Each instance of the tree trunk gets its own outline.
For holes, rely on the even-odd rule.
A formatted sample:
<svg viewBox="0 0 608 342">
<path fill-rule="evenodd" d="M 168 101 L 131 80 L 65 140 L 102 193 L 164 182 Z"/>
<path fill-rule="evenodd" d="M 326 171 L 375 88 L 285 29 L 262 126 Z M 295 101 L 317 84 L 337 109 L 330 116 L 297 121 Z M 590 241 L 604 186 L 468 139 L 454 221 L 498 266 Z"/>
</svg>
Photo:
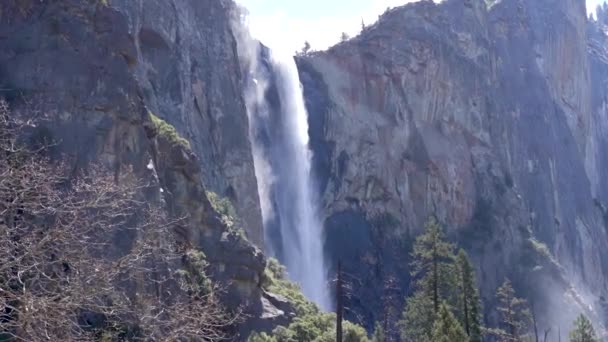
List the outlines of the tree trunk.
<svg viewBox="0 0 608 342">
<path fill-rule="evenodd" d="M 336 287 L 337 285 L 336 292 L 337 309 L 336 316 L 336 342 L 342 342 L 343 340 L 342 324 L 343 318 L 343 284 L 341 267 L 341 263 L 342 262 L 338 261 L 338 267 L 337 278 Z"/>
<path fill-rule="evenodd" d="M 539 342 L 538 328 L 537 325 L 536 317 L 533 302 L 531 306 L 532 312 L 532 318 L 534 327 L 535 341 L 538 342 Z"/>
<path fill-rule="evenodd" d="M 434 238 L 433 255 L 433 297 L 434 311 L 437 315 L 439 308 L 439 302 L 438 285 L 439 287 L 438 280 L 438 264 L 437 247 L 437 243 L 436 238 Z"/>
<path fill-rule="evenodd" d="M 466 284 L 465 275 L 463 270 L 461 270 L 462 281 L 463 299 L 463 306 L 464 318 L 465 330 L 467 334 L 467 336 L 471 337 L 470 330 L 469 317 L 468 302 L 468 298 L 469 294 L 467 292 Z"/>
</svg>

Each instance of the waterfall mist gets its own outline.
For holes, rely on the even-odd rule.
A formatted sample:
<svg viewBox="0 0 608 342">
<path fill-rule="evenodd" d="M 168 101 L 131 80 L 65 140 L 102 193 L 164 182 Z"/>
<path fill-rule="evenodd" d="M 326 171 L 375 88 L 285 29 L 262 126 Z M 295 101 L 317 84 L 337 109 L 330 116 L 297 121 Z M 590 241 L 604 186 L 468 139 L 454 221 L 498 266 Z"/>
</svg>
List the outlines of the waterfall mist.
<svg viewBox="0 0 608 342">
<path fill-rule="evenodd" d="M 248 54 L 247 67 L 249 75 L 247 100 L 250 128 L 250 135 L 258 184 L 258 190 L 264 221 L 266 248 L 267 253 L 278 258 L 287 268 L 290 279 L 298 283 L 307 297 L 325 310 L 330 310 L 332 306 L 327 285 L 327 272 L 323 251 L 323 230 L 318 197 L 312 171 L 312 153 L 309 147 L 308 116 L 305 105 L 297 67 L 293 57 L 276 53 L 256 43 L 244 44 L 240 41 L 240 50 L 248 44 Z"/>
</svg>

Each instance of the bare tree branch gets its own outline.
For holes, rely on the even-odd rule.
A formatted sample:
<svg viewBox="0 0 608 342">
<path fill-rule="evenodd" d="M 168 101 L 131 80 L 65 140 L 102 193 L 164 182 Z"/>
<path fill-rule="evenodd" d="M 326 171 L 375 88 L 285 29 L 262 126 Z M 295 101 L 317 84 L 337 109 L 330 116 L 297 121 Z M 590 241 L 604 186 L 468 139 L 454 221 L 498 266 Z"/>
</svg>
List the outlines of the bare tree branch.
<svg viewBox="0 0 608 342">
<path fill-rule="evenodd" d="M 11 116 L 5 102 L 0 101 L 0 340 L 30 341 L 157 340 L 169 341 L 194 340 L 217 341 L 228 338 L 227 332 L 240 318 L 239 314 L 228 314 L 219 303 L 217 294 L 220 290 L 212 285 L 205 275 L 206 260 L 203 253 L 178 243 L 173 230 L 181 220 L 169 220 L 159 206 L 144 199 L 141 194 L 150 185 L 140 182 L 131 170 L 123 170 L 118 182 L 113 173 L 95 165 L 73 178 L 66 163 L 51 161 L 44 157 L 46 146 L 31 148 L 19 142 L 19 135 L 32 123 Z"/>
</svg>

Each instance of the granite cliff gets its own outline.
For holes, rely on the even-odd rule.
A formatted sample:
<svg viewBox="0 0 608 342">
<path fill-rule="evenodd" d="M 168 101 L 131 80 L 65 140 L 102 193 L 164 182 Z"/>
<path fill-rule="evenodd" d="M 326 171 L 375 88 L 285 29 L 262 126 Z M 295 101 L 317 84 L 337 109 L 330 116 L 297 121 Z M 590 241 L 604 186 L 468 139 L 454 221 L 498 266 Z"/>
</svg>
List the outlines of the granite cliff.
<svg viewBox="0 0 608 342">
<path fill-rule="evenodd" d="M 326 217 L 326 254 L 333 260 L 347 260 L 347 271 L 359 279 L 350 303 L 368 324 L 383 317 L 387 310 L 381 298 L 391 295 L 384 284 L 398 283 L 398 298 L 404 297 L 409 286 L 408 247 L 429 216 L 436 216 L 452 237 L 469 251 L 479 267 L 479 282 L 487 304 L 492 303 L 493 292 L 506 276 L 514 280 L 518 289 L 533 301 L 544 326 L 565 322 L 582 306 L 594 312 L 598 320 L 603 320 L 608 277 L 606 206 L 608 191 L 603 175 L 606 169 L 605 89 L 605 36 L 602 24 L 587 21 L 584 1 L 447 0 L 439 4 L 423 1 L 386 11 L 374 25 L 365 28 L 359 36 L 328 49 L 297 58 L 310 115 L 312 137 Z M 341 243 L 347 234 L 350 243 Z"/>
<path fill-rule="evenodd" d="M 605 174 L 608 169 L 608 60 L 607 15 L 589 21 L 583 0 L 447 0 L 439 4 L 426 0 L 387 11 L 360 35 L 324 51 L 296 57 L 309 115 L 309 132 L 325 225 L 325 253 L 330 266 L 342 259 L 346 272 L 352 276 L 351 319 L 369 327 L 388 316 L 398 319 L 401 302 L 410 289 L 409 256 L 412 242 L 429 216 L 435 216 L 448 231 L 450 238 L 466 248 L 475 261 L 486 307 L 491 307 L 493 291 L 508 276 L 521 294 L 534 302 L 541 327 L 568 323 L 581 308 L 603 323 L 608 305 L 608 183 Z M 242 33 L 231 0 L 88 0 L 4 0 L 0 6 L 0 93 L 15 113 L 44 113 L 38 135 L 56 141 L 55 155 L 70 155 L 76 169 L 97 161 L 118 171 L 128 164 L 143 178 L 155 182 L 170 214 L 188 219 L 178 234 L 207 254 L 212 278 L 229 285 L 225 301 L 232 308 L 243 305 L 253 318 L 243 329 L 268 330 L 285 320 L 283 299 L 264 292 L 263 222 L 247 110 L 248 72 L 242 63 L 246 51 L 238 45 Z M 210 190 L 233 202 L 248 239 L 226 226 L 208 199 Z M 182 139 L 161 134 L 151 113 L 173 126 Z M 280 99 L 269 75 L 265 97 L 271 109 Z"/>
<path fill-rule="evenodd" d="M 250 317 L 243 331 L 266 324 L 273 326 L 284 313 L 273 306 L 265 297 L 261 285 L 265 262 L 261 251 L 255 244 L 261 245 L 262 224 L 251 152 L 238 56 L 231 27 L 234 3 L 230 1 L 32 1 L 10 0 L 0 4 L 0 94 L 8 103 L 14 115 L 34 116 L 39 123 L 35 137 L 54 142 L 52 151 L 55 157 L 68 157 L 74 168 L 86 168 L 90 162 L 100 163 L 118 172 L 125 166 L 132 167 L 140 178 L 155 185 L 171 216 L 186 219 L 176 234 L 193 247 L 203 250 L 210 264 L 207 272 L 226 289 L 223 302 L 231 310 L 242 308 Z M 208 195 L 212 192 L 229 199 L 236 208 L 246 234 L 231 230 L 211 204 Z M 119 245 L 129 249 L 128 236 Z"/>
</svg>

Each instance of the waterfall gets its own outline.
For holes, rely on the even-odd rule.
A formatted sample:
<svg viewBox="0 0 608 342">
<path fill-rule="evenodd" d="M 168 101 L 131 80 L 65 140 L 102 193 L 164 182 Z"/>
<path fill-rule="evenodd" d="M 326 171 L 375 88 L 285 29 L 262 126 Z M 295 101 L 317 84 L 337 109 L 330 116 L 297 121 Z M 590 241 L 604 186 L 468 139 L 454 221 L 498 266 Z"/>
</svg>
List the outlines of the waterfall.
<svg viewBox="0 0 608 342">
<path fill-rule="evenodd" d="M 297 68 L 293 57 L 283 58 L 277 58 L 275 54 L 271 60 L 275 71 L 277 87 L 282 106 L 283 126 L 285 137 L 283 155 L 278 156 L 282 161 L 285 181 L 282 189 L 277 189 L 281 200 L 277 203 L 280 219 L 284 258 L 289 271 L 297 282 L 301 283 L 304 294 L 326 309 L 329 304 L 325 282 L 326 274 L 323 252 L 323 232 L 318 210 L 318 196 L 315 196 L 311 170 L 312 153 L 309 147 L 308 122 L 308 114 L 305 106 Z"/>
<path fill-rule="evenodd" d="M 290 279 L 299 284 L 307 297 L 325 310 L 331 310 L 331 305 L 327 285 L 327 277 L 323 251 L 323 231 L 319 208 L 319 199 L 313 178 L 312 167 L 312 152 L 309 146 L 308 117 L 296 64 L 293 56 L 283 56 L 262 48 L 261 53 L 263 60 L 251 67 L 248 107 L 252 143 L 258 188 L 264 223 L 267 253 L 275 256 L 286 265 Z"/>
</svg>

